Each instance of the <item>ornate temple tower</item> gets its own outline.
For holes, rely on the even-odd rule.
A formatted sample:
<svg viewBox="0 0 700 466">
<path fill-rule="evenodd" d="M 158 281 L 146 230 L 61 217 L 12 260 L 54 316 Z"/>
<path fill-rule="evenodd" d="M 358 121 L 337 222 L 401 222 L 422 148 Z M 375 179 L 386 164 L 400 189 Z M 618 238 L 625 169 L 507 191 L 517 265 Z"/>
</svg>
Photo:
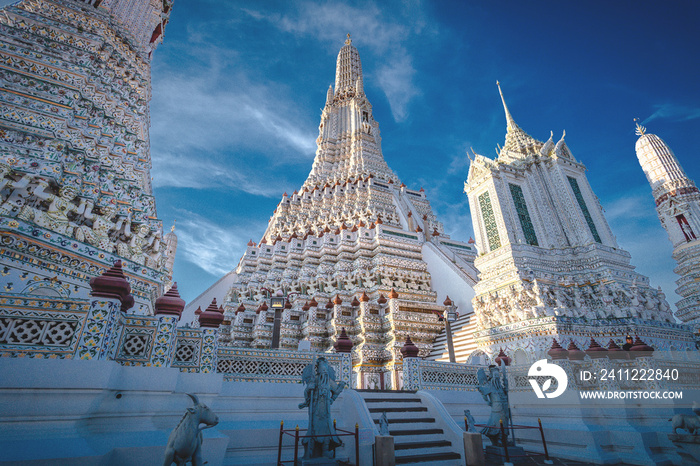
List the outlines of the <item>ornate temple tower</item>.
<svg viewBox="0 0 700 466">
<path fill-rule="evenodd" d="M 250 242 L 237 268 L 189 305 L 187 312 L 207 305 L 213 298 L 224 299 L 226 321 L 230 326 L 230 345 L 270 348 L 274 315 L 268 304 L 269 293 L 284 290 L 290 297 L 282 316 L 280 348 L 297 349 L 301 341 L 318 351 L 331 351 L 343 327 L 352 340 L 356 387 L 397 387 L 400 383 L 401 347 L 409 335 L 424 356 L 428 355 L 438 334 L 444 329 L 442 317 L 446 295 L 456 302 L 464 318 L 470 315 L 471 286 L 476 282 L 476 271 L 472 264 L 475 252 L 471 245 L 450 239 L 434 214 L 423 190 L 408 190 L 383 159 L 379 127 L 364 89 L 360 56 L 349 37 L 338 54 L 335 83 L 328 90 L 319 128 L 316 156 L 309 175 L 298 191 L 283 195 L 259 243 Z"/>
<path fill-rule="evenodd" d="M 150 176 L 151 163 L 149 141 L 151 83 L 150 66 L 152 53 L 161 39 L 170 14 L 172 0 L 25 0 L 4 8 L 0 17 L 0 171 L 0 260 L 6 292 L 76 298 L 87 297 L 89 280 L 121 258 L 135 294 L 136 313 L 151 314 L 153 300 L 161 294 L 163 283 L 169 275 L 162 252 L 162 224 L 157 217 Z"/>
<path fill-rule="evenodd" d="M 464 188 L 469 200 L 477 248 L 480 254 L 475 260 L 480 279 L 475 288 L 474 308 L 477 318 L 476 341 L 489 357 L 501 347 L 522 361 L 542 358 L 556 337 L 563 346 L 573 341 L 579 348 L 588 346 L 589 338 L 594 335 L 602 344 L 626 334 L 643 335 L 658 347 L 668 347 L 670 339 L 677 339 L 679 345 L 689 345 L 691 340 L 687 331 L 677 326 L 662 292 L 650 287 L 648 278 L 636 273 L 630 263 L 630 254 L 619 247 L 604 216 L 601 206 L 586 178 L 584 165 L 574 158 L 564 139 L 541 142 L 524 132 L 514 121 L 501 93 L 507 124 L 505 142 L 495 161 L 477 154 L 472 161 Z"/>
<path fill-rule="evenodd" d="M 688 178 L 671 149 L 656 135 L 647 133 L 644 127 L 637 125 L 638 138 L 635 148 L 640 164 L 651 186 L 658 216 L 662 225 L 666 230 L 673 247 L 673 257 L 679 266 L 674 270 L 680 277 L 676 282 L 678 286 L 676 292 L 683 298 L 678 302 L 676 316 L 682 321 L 693 326 L 696 330 L 700 329 L 700 193 L 694 182 Z"/>
</svg>

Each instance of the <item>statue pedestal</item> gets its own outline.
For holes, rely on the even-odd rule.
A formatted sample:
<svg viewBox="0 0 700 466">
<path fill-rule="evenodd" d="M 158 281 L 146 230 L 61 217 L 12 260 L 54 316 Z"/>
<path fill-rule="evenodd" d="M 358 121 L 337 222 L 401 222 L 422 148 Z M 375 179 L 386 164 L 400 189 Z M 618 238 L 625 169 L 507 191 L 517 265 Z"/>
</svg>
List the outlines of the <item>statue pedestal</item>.
<svg viewBox="0 0 700 466">
<path fill-rule="evenodd" d="M 485 448 L 486 456 L 486 461 L 492 463 L 506 463 L 505 449 L 501 446 L 496 446 L 490 445 Z M 527 461 L 525 450 L 521 447 L 512 445 L 508 445 L 509 460 L 511 464 L 521 464 Z"/>
</svg>

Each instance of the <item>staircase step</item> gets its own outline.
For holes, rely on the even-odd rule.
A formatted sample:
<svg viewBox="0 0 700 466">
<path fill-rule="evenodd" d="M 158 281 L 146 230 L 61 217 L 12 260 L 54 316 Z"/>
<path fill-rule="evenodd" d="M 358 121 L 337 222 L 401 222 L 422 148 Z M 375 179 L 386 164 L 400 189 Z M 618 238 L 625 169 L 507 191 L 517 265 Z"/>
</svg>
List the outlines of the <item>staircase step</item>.
<svg viewBox="0 0 700 466">
<path fill-rule="evenodd" d="M 431 448 L 438 447 L 451 446 L 451 442 L 447 440 L 436 440 L 434 441 L 421 441 L 417 442 L 397 443 L 394 445 L 395 450 L 405 450 L 423 448 Z"/>
<path fill-rule="evenodd" d="M 397 407 L 375 408 L 369 408 L 369 413 L 395 412 L 427 412 L 429 408 L 420 406 L 422 407 Z"/>
<path fill-rule="evenodd" d="M 420 429 L 398 430 L 391 430 L 389 434 L 393 436 L 414 435 L 422 435 L 439 434 L 443 434 L 443 429 L 433 428 L 435 429 Z"/>
<path fill-rule="evenodd" d="M 396 419 L 405 419 L 405 422 L 414 422 L 412 421 L 421 422 L 418 420 L 427 418 L 432 416 L 431 412 L 421 411 L 397 411 L 395 412 L 386 412 L 387 418 L 390 423 Z M 376 420 L 380 419 L 382 415 L 385 411 L 381 409 L 377 411 L 371 413 L 371 417 Z"/>
<path fill-rule="evenodd" d="M 398 464 L 418 463 L 423 462 L 433 462 L 437 461 L 448 460 L 461 459 L 461 455 L 457 453 L 436 453 L 434 454 L 425 454 L 415 455 L 396 457 L 395 461 L 397 465 Z"/>
<path fill-rule="evenodd" d="M 399 418 L 397 419 L 388 419 L 388 424 L 409 423 L 434 423 L 436 419 L 432 418 Z M 378 419 L 374 419 L 374 422 L 378 424 L 381 421 Z"/>
<path fill-rule="evenodd" d="M 418 391 L 416 390 L 387 390 L 361 389 L 355 389 L 356 392 L 365 393 L 380 393 L 397 395 L 408 394 L 414 394 Z"/>
<path fill-rule="evenodd" d="M 364 398 L 364 401 L 368 403 L 409 403 L 411 402 L 416 403 L 420 403 L 423 401 L 419 398 L 398 398 L 393 397 L 389 398 Z"/>
</svg>

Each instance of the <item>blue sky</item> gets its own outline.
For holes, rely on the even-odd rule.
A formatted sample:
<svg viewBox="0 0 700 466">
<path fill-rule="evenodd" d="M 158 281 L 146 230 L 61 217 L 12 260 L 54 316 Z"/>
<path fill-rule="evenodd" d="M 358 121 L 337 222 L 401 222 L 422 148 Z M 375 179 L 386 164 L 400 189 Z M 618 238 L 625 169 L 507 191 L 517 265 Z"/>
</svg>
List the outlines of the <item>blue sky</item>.
<svg viewBox="0 0 700 466">
<path fill-rule="evenodd" d="M 500 80 L 511 114 L 525 131 L 544 142 L 554 130 L 555 141 L 566 130 L 566 140 L 575 157 L 587 166 L 589 179 L 621 247 L 631 252 L 633 265 L 664 290 L 672 303 L 676 301 L 671 245 L 656 216 L 649 186 L 635 156 L 634 117 L 670 145 L 690 177 L 700 182 L 697 136 L 700 117 L 700 38 L 696 28 L 700 20 L 699 1 L 650 2 L 640 1 L 563 2 L 559 1 L 418 2 L 266 2 L 176 1 L 163 43 L 154 54 L 151 142 L 152 172 L 159 215 L 168 228 L 176 218 L 179 242 L 174 275 L 183 298 L 190 301 L 238 263 L 249 239 L 259 240 L 282 194 L 300 188 L 312 165 L 320 114 L 328 87 L 334 80 L 336 56 L 348 32 L 362 59 L 365 90 L 381 129 L 383 154 L 388 164 L 410 188 L 423 188 L 450 236 L 464 241 L 473 235 L 467 199 L 462 187 L 468 171 L 467 148 L 494 158 L 496 144 L 503 144 L 506 124 L 495 80 Z"/>
</svg>

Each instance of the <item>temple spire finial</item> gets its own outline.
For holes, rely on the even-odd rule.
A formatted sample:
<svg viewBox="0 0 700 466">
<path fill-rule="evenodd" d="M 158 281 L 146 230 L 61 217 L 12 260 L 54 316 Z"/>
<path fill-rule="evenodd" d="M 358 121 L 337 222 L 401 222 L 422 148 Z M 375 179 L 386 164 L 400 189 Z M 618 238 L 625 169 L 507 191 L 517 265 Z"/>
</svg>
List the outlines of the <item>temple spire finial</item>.
<svg viewBox="0 0 700 466">
<path fill-rule="evenodd" d="M 636 126 L 636 134 L 640 136 L 644 135 L 646 131 L 646 128 L 638 123 L 639 119 L 638 118 L 634 118 L 634 119 Z"/>
<path fill-rule="evenodd" d="M 359 53 L 352 43 L 349 33 L 344 46 L 340 49 L 336 63 L 336 68 L 335 93 L 339 98 L 345 98 L 342 96 L 350 96 L 354 95 L 358 86 L 358 80 L 362 81 L 362 69 Z M 362 87 L 362 82 L 360 82 L 360 87 Z"/>
<path fill-rule="evenodd" d="M 499 91 L 500 96 L 502 100 L 507 122 L 507 130 L 509 131 L 518 127 L 509 111 L 507 106 L 500 86 L 500 82 L 497 80 L 496 84 L 497 84 Z"/>
</svg>

